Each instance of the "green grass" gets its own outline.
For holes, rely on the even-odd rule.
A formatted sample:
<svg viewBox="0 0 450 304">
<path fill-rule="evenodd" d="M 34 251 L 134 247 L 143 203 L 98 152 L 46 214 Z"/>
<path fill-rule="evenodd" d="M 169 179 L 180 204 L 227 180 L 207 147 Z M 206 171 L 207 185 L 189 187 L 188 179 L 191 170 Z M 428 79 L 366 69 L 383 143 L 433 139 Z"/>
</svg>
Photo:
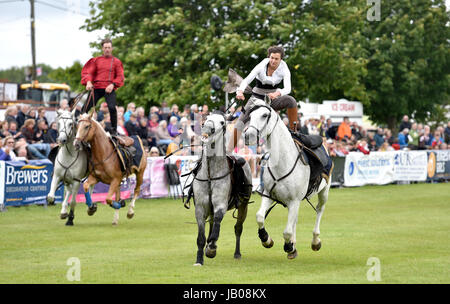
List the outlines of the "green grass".
<svg viewBox="0 0 450 304">
<path fill-rule="evenodd" d="M 378 257 L 381 267 L 381 283 L 450 283 L 450 193 L 448 184 L 416 184 L 410 185 L 367 186 L 358 188 L 332 189 L 322 221 L 321 229 L 322 249 L 318 252 L 313 252 L 310 247 L 315 216 L 314 211 L 306 202 L 302 202 L 297 229 L 297 242 L 298 258 L 289 261 L 284 253 L 282 234 L 287 220 L 287 210 L 280 206 L 275 207 L 266 221 L 266 228 L 276 244 L 270 249 L 263 248 L 257 236 L 257 227 L 255 216 L 261 197 L 254 195 L 255 204 L 250 204 L 241 244 L 242 260 L 233 260 L 234 244 L 234 220 L 229 212 L 224 219 L 218 244 L 217 256 L 213 259 L 206 258 L 204 267 L 192 267 L 195 261 L 197 229 L 193 208 L 186 210 L 180 200 L 159 199 L 155 200 L 138 200 L 136 204 L 136 216 L 131 220 L 126 219 L 126 209 L 121 210 L 119 226 L 112 226 L 113 209 L 100 204 L 96 214 L 92 217 L 87 216 L 85 205 L 78 204 L 73 227 L 66 227 L 59 218 L 60 206 L 46 208 L 35 206 L 17 208 L 9 207 L 8 212 L 0 213 L 0 283 L 73 283 L 67 280 L 66 275 L 70 267 L 66 264 L 69 257 L 78 257 L 81 263 L 81 283 L 284 283 L 370 283 L 365 276 L 370 267 L 366 265 L 368 258 Z"/>
</svg>

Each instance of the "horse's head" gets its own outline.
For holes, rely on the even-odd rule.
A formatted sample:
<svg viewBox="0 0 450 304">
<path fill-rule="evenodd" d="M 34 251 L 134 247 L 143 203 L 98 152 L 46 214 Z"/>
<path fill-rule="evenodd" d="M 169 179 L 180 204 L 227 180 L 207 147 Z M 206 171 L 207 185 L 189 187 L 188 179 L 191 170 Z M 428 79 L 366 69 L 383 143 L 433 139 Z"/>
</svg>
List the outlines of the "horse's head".
<svg viewBox="0 0 450 304">
<path fill-rule="evenodd" d="M 75 113 L 75 109 L 71 112 L 67 110 L 63 110 L 59 109 L 61 110 L 57 110 L 57 119 L 56 117 L 58 131 L 58 135 L 57 142 L 58 142 L 64 145 L 65 144 L 72 139 L 75 135 L 76 130 Z"/>
<path fill-rule="evenodd" d="M 74 142 L 74 145 L 77 150 L 81 149 L 82 145 L 80 144 L 85 143 L 91 141 L 95 134 L 95 122 L 93 118 L 93 111 L 94 107 L 89 113 L 83 114 L 79 117 L 77 124 L 77 128 L 76 135 Z"/>
<path fill-rule="evenodd" d="M 202 127 L 201 132 L 202 136 L 201 137 L 201 141 L 205 144 L 210 144 L 217 141 L 218 137 L 222 137 L 225 135 L 226 127 L 225 118 L 223 114 L 213 113 L 208 115 Z"/>
<path fill-rule="evenodd" d="M 246 145 L 253 145 L 257 144 L 260 138 L 266 138 L 270 135 L 274 128 L 277 121 L 278 114 L 265 102 L 263 100 L 255 99 L 253 106 L 249 111 L 250 122 L 247 129 L 244 133 L 244 136 Z"/>
</svg>

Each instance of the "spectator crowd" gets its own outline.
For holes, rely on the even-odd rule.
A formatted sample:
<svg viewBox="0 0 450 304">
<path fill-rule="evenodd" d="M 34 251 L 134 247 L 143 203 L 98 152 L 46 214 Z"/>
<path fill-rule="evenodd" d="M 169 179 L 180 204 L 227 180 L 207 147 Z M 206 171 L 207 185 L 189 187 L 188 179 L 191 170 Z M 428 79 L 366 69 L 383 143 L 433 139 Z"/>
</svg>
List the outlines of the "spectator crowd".
<svg viewBox="0 0 450 304">
<path fill-rule="evenodd" d="M 319 118 L 303 119 L 299 112 L 299 123 L 296 130 L 304 134 L 322 136 L 331 156 L 344 156 L 353 151 L 357 151 L 367 154 L 374 151 L 414 150 L 437 149 L 449 149 L 450 139 L 450 121 L 445 125 L 439 125 L 433 129 L 428 125 L 414 122 L 406 114 L 398 128 L 399 132 L 394 135 L 391 129 L 379 127 L 375 130 L 368 130 L 345 117 L 343 121 L 334 121 L 323 116 Z M 117 134 L 126 136 L 139 135 L 147 148 L 150 156 L 166 155 L 173 152 L 179 155 L 189 155 L 194 153 L 200 143 L 199 138 L 202 121 L 209 113 L 208 105 L 184 105 L 182 112 L 176 104 L 170 107 L 163 101 L 160 107 L 152 106 L 146 115 L 144 107 L 138 107 L 132 102 L 125 107 L 117 106 L 118 123 Z M 45 107 L 32 107 L 26 104 L 8 106 L 4 114 L 4 120 L 0 122 L 0 160 L 23 160 L 48 158 L 51 149 L 57 145 L 57 128 L 56 121 L 48 121 Z M 265 151 L 265 144 L 262 140 L 258 146 L 246 147 L 241 139 L 233 152 L 244 156 L 249 162 L 256 177 L 259 172 L 258 159 Z M 107 104 L 103 102 L 96 113 L 96 119 L 108 130 L 111 126 Z M 236 118 L 242 114 L 240 107 L 236 108 L 231 107 L 231 115 Z M 67 100 L 63 100 L 60 104 L 60 109 L 69 109 Z M 283 121 L 287 125 L 289 120 L 282 114 Z M 233 124 L 229 124 L 227 130 L 231 132 Z"/>
</svg>

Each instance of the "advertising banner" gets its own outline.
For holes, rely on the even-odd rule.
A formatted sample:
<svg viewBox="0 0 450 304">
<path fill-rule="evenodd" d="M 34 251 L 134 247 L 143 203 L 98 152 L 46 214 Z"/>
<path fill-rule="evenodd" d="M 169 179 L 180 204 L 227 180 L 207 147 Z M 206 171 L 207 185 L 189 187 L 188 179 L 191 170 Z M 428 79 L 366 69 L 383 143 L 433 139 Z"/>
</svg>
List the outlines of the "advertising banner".
<svg viewBox="0 0 450 304">
<path fill-rule="evenodd" d="M 427 164 L 427 180 L 432 180 L 436 181 L 441 180 L 450 180 L 450 150 L 430 150 L 432 151 L 427 151 L 427 155 L 428 159 Z"/>
<path fill-rule="evenodd" d="M 344 180 L 344 186 L 361 186 L 367 184 L 372 184 L 381 185 L 390 183 L 394 181 L 394 168 L 393 170 L 395 152 L 372 152 L 368 155 L 358 152 L 350 152 L 346 157 L 345 163 Z"/>
<path fill-rule="evenodd" d="M 427 176 L 427 151 L 396 151 L 394 158 L 394 181 L 425 181 Z"/>
<path fill-rule="evenodd" d="M 32 160 L 27 163 L 15 161 L 0 161 L 0 204 L 7 206 L 17 206 L 31 204 L 45 204 L 47 195 L 50 190 L 51 182 L 51 177 L 53 169 L 53 164 L 48 160 Z M 64 186 L 61 186 L 55 194 L 55 202 L 60 202 L 63 200 Z"/>
</svg>

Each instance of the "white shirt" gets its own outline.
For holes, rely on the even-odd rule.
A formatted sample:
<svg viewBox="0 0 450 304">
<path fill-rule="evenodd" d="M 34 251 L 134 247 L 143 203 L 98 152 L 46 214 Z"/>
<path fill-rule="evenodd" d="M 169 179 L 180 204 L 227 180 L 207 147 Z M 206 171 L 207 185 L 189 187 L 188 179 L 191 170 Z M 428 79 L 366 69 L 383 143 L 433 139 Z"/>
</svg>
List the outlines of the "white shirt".
<svg viewBox="0 0 450 304">
<path fill-rule="evenodd" d="M 241 83 L 238 90 L 244 92 L 245 88 L 256 78 L 263 84 L 266 84 L 274 86 L 282 82 L 283 80 L 283 89 L 278 88 L 277 91 L 281 92 L 281 96 L 289 94 L 291 91 L 291 76 L 290 71 L 286 63 L 282 59 L 277 69 L 273 72 L 272 76 L 267 76 L 267 67 L 269 62 L 269 58 L 265 58 L 265 59 L 261 61 Z"/>
</svg>

